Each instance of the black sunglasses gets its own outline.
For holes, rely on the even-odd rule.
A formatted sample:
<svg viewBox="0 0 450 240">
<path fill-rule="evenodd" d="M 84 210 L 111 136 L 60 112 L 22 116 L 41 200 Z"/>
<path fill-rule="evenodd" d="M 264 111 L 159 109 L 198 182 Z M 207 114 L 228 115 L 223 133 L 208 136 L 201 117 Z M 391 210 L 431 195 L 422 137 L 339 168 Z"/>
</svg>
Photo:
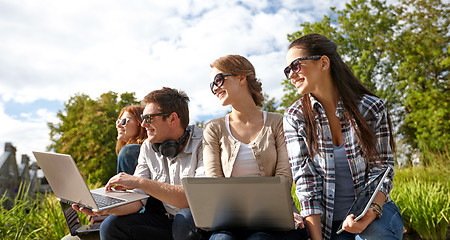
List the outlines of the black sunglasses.
<svg viewBox="0 0 450 240">
<path fill-rule="evenodd" d="M 145 114 L 147 115 L 141 114 L 141 118 L 143 122 L 144 121 L 149 124 L 151 124 L 153 118 L 157 116 L 168 116 L 171 114 L 163 113 L 158 113 L 154 114 Z"/>
<path fill-rule="evenodd" d="M 315 56 L 311 56 L 302 58 L 298 58 L 291 62 L 291 64 L 287 66 L 284 70 L 284 72 L 285 76 L 289 79 L 290 72 L 293 71 L 294 73 L 298 73 L 301 69 L 301 65 L 300 61 L 305 60 L 316 60 L 321 58 L 323 56 L 319 55 L 313 55 Z"/>
<path fill-rule="evenodd" d="M 235 76 L 234 74 L 230 74 L 224 75 L 223 73 L 219 73 L 214 77 L 214 81 L 211 83 L 210 84 L 210 88 L 213 94 L 215 94 L 214 91 L 214 86 L 220 87 L 224 84 L 225 78 L 226 77 L 231 76 Z"/>
<path fill-rule="evenodd" d="M 131 120 L 128 118 L 121 118 L 123 119 L 118 119 L 116 122 L 116 127 L 120 126 L 119 125 L 119 124 L 123 126 L 124 126 Z"/>
</svg>

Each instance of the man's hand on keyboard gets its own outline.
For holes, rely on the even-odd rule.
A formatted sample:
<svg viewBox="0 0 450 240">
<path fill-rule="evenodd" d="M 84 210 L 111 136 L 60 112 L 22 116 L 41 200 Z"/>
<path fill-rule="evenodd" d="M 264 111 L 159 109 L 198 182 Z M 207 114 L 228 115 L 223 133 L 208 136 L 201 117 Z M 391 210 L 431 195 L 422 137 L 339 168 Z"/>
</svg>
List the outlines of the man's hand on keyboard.
<svg viewBox="0 0 450 240">
<path fill-rule="evenodd" d="M 139 181 L 139 178 L 132 175 L 130 175 L 122 172 L 112 177 L 105 186 L 105 190 L 111 191 L 113 188 L 117 190 L 124 190 L 126 189 L 131 190 L 138 187 L 137 185 Z"/>
</svg>

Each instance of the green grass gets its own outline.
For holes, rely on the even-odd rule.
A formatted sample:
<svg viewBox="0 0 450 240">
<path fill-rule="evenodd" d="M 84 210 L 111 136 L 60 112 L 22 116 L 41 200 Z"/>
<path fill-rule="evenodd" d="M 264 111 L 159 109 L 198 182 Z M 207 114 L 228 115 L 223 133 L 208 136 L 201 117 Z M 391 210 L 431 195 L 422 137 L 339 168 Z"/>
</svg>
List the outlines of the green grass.
<svg viewBox="0 0 450 240">
<path fill-rule="evenodd" d="M 403 169 L 398 169 L 394 181 L 394 188 L 391 193 L 391 197 L 398 206 L 401 211 L 405 227 L 410 232 L 415 232 L 423 239 L 446 239 L 450 217 L 450 179 L 449 168 L 441 166 L 431 167 L 426 168 L 422 167 L 407 168 Z"/>
<path fill-rule="evenodd" d="M 445 239 L 450 217 L 450 193 L 447 186 L 436 183 L 422 181 L 415 177 L 413 179 L 405 182 L 397 183 L 395 191 L 392 191 L 391 197 L 401 210 L 402 216 L 404 220 L 405 228 L 416 231 L 423 239 Z"/>
<path fill-rule="evenodd" d="M 69 233 L 61 208 L 57 200 L 53 194 L 38 194 L 33 197 L 29 197 L 28 194 L 29 186 L 20 185 L 17 196 L 13 199 L 8 199 L 5 192 L 0 199 L 0 239 L 60 239 Z M 6 209 L 2 204 L 7 201 L 9 201 L 13 204 L 11 209 Z M 86 216 L 82 214 L 79 214 L 82 223 L 87 224 L 88 222 Z"/>
</svg>

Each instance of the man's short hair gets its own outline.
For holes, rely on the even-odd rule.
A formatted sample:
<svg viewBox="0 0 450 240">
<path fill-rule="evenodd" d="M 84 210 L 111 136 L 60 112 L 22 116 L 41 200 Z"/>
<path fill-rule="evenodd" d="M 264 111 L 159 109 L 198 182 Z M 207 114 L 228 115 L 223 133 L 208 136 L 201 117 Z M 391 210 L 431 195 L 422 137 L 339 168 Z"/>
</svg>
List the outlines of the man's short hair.
<svg viewBox="0 0 450 240">
<path fill-rule="evenodd" d="M 158 105 L 158 109 L 163 113 L 171 114 L 172 112 L 176 112 L 181 122 L 182 128 L 186 129 L 189 123 L 189 111 L 188 106 L 189 98 L 184 91 L 174 89 L 166 87 L 161 88 L 163 89 L 153 91 L 146 95 L 141 103 L 144 107 L 145 106 L 150 103 L 154 103 Z"/>
</svg>

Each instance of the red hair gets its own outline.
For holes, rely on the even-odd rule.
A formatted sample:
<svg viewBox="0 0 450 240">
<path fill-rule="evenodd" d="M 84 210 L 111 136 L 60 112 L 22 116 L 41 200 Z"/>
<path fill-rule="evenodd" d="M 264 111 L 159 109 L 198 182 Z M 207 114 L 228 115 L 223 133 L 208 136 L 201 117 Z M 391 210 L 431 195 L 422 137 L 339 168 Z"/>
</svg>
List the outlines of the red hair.
<svg viewBox="0 0 450 240">
<path fill-rule="evenodd" d="M 117 155 L 123 146 L 129 144 L 136 143 L 140 144 L 144 142 L 147 137 L 147 134 L 144 128 L 141 127 L 142 122 L 141 115 L 143 112 L 144 108 L 140 106 L 132 105 L 133 106 L 129 106 L 122 108 L 119 114 L 118 119 L 120 119 L 125 112 L 128 112 L 132 119 L 136 121 L 138 129 L 138 134 L 135 136 L 131 138 L 126 142 L 125 142 L 121 140 L 117 140 L 116 147 L 116 153 Z"/>
</svg>

